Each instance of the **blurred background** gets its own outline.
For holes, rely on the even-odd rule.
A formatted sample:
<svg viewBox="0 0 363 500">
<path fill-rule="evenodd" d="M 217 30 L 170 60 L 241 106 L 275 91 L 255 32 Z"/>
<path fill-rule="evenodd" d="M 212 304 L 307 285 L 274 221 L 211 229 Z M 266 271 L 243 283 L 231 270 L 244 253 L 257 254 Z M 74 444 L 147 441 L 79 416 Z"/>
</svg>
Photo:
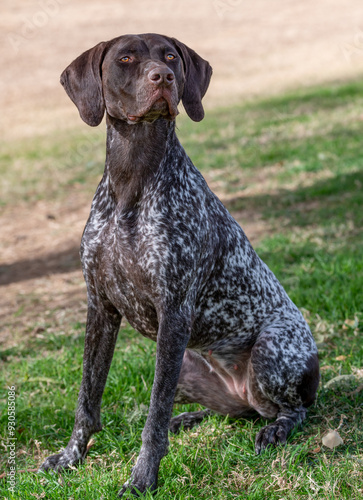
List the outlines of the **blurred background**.
<svg viewBox="0 0 363 500">
<path fill-rule="evenodd" d="M 1 138 L 19 138 L 70 126 L 79 123 L 77 113 L 59 85 L 59 74 L 78 55 L 99 42 L 127 33 L 155 32 L 175 37 L 194 49 L 210 62 L 215 71 L 205 102 L 207 107 L 223 105 L 251 96 L 276 93 L 284 90 L 357 75 L 363 69 L 363 3 L 359 0 L 249 0 L 152 0 L 117 0 L 76 0 L 2 0 L 0 21 L 1 39 L 0 51 L 2 68 L 0 93 L 1 117 Z"/>
</svg>

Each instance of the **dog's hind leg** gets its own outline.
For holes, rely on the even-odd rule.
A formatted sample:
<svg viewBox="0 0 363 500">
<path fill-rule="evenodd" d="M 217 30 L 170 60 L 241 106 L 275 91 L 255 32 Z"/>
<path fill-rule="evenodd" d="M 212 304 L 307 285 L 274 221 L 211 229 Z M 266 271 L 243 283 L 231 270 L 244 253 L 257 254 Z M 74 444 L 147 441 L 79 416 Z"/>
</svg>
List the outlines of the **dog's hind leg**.
<svg viewBox="0 0 363 500">
<path fill-rule="evenodd" d="M 58 454 L 48 457 L 40 468 L 46 470 L 51 469 L 55 470 L 64 469 L 82 462 L 86 455 L 88 441 L 92 434 L 101 430 L 100 412 L 102 396 L 113 355 L 121 318 L 118 312 L 110 305 L 97 304 L 97 308 L 89 306 L 88 311 L 83 364 L 83 376 L 79 394 L 74 426 L 72 435 L 65 449 Z"/>
<path fill-rule="evenodd" d="M 315 345 L 307 326 L 300 329 L 298 327 L 282 325 L 277 327 L 270 328 L 262 333 L 259 337 L 251 352 L 251 370 L 257 383 L 258 390 L 255 394 L 255 402 L 254 407 L 262 414 L 260 404 L 267 400 L 277 405 L 278 409 L 275 421 L 262 428 L 256 436 L 255 445 L 256 453 L 263 451 L 267 446 L 285 443 L 289 432 L 306 418 L 307 408 L 313 403 L 319 382 L 319 363 Z"/>
<path fill-rule="evenodd" d="M 209 360 L 195 352 L 187 350 L 184 357 L 175 399 L 175 403 L 198 403 L 218 413 L 235 418 L 250 416 L 257 412 L 265 418 L 276 418 L 276 420 L 263 428 L 256 437 L 255 446 L 256 452 L 260 453 L 266 446 L 285 443 L 289 432 L 306 418 L 306 409 L 314 400 L 319 381 L 319 365 L 314 342 L 309 331 L 302 331 L 301 335 L 294 334 L 286 327 L 278 328 L 274 327 L 262 333 L 250 353 L 236 349 L 234 354 L 224 358 L 224 354 L 215 352 Z M 170 431 L 177 432 L 181 426 L 189 428 L 198 423 L 209 413 L 201 411 L 183 414 L 173 418 L 170 423 Z"/>
</svg>

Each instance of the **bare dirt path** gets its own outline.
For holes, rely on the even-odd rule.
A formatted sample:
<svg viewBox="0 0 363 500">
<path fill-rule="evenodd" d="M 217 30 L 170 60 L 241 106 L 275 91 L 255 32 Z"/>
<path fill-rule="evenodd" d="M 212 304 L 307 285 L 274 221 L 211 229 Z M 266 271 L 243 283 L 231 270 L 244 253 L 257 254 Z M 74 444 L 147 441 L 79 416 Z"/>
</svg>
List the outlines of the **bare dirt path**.
<svg viewBox="0 0 363 500">
<path fill-rule="evenodd" d="M 214 71 L 213 80 L 205 100 L 207 107 L 229 102 L 249 95 L 270 94 L 291 87 L 297 87 L 356 74 L 363 69 L 363 2 L 359 0 L 307 0 L 300 2 L 293 0 L 186 0 L 137 0 L 76 0 L 39 0 L 35 2 L 24 0 L 3 0 L 0 22 L 1 42 L 0 51 L 2 68 L 1 79 L 0 106 L 5 113 L 1 113 L 1 138 L 19 137 L 79 123 L 77 113 L 59 85 L 59 74 L 79 54 L 97 43 L 127 33 L 157 32 L 176 37 L 195 49 L 212 64 Z"/>
<path fill-rule="evenodd" d="M 0 52 L 2 65 L 0 85 L 0 140 L 21 143 L 21 139 L 76 126 L 83 127 L 76 110 L 59 85 L 59 73 L 81 52 L 101 41 L 126 33 L 158 32 L 178 38 L 196 50 L 212 64 L 215 72 L 205 102 L 206 108 L 232 103 L 251 96 L 277 93 L 286 89 L 355 76 L 363 72 L 363 2 L 359 0 L 307 0 L 303 3 L 292 0 L 192 0 L 145 1 L 43 0 L 36 2 L 4 0 L 0 22 L 2 37 Z M 78 250 L 81 234 L 87 217 L 91 198 L 70 196 L 62 206 L 50 201 L 28 206 L 4 209 L 0 216 L 1 236 L 0 287 L 0 340 L 7 346 L 15 344 L 25 333 L 37 335 L 50 323 L 60 330 L 63 323 L 85 318 L 85 289 L 78 259 Z M 236 215 L 254 244 L 268 230 L 257 214 L 240 213 Z"/>
</svg>

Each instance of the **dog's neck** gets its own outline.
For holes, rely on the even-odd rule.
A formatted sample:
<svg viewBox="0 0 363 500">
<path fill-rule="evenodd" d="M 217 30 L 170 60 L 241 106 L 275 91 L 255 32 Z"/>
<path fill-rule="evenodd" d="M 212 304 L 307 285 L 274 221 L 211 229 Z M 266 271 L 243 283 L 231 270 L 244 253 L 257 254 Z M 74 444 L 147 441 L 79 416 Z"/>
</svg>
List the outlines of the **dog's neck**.
<svg viewBox="0 0 363 500">
<path fill-rule="evenodd" d="M 175 139 L 175 123 L 160 118 L 152 123 L 145 122 L 129 125 L 125 121 L 117 120 L 107 114 L 107 145 L 105 173 L 108 177 L 110 193 L 115 200 L 117 205 L 123 209 L 131 208 L 137 204 L 149 179 L 158 171 L 165 157 L 168 145 Z"/>
</svg>

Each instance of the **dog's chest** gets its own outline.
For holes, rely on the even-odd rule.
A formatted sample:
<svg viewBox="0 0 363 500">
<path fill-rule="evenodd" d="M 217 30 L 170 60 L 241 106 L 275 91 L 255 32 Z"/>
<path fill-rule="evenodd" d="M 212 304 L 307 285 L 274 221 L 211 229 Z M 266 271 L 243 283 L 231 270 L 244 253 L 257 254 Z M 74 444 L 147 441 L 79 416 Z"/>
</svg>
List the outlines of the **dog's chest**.
<svg viewBox="0 0 363 500">
<path fill-rule="evenodd" d="M 167 285 L 164 278 L 165 272 L 165 264 L 169 247 L 165 234 L 162 230 L 162 214 L 150 215 L 151 207 L 146 206 L 144 210 L 135 209 L 119 212 L 115 207 L 106 214 L 96 210 L 92 211 L 83 236 L 81 251 L 83 268 L 90 296 L 106 298 L 128 321 L 132 326 L 145 336 L 155 339 L 158 327 L 157 312 L 157 307 Z"/>
<path fill-rule="evenodd" d="M 210 349 L 211 344 L 221 338 L 229 345 L 229 339 L 238 337 L 238 345 L 251 346 L 259 330 L 285 309 L 287 314 L 294 316 L 290 302 L 278 281 L 258 258 L 243 232 L 221 204 L 208 190 L 193 170 L 185 170 L 182 181 L 151 186 L 139 204 L 127 209 L 116 206 L 108 195 L 106 179 L 100 184 L 83 237 L 81 251 L 84 274 L 87 281 L 89 300 L 108 301 L 124 316 L 135 329 L 149 338 L 156 339 L 158 327 L 158 313 L 171 305 L 188 305 L 193 312 L 193 326 L 189 347 Z"/>
</svg>

